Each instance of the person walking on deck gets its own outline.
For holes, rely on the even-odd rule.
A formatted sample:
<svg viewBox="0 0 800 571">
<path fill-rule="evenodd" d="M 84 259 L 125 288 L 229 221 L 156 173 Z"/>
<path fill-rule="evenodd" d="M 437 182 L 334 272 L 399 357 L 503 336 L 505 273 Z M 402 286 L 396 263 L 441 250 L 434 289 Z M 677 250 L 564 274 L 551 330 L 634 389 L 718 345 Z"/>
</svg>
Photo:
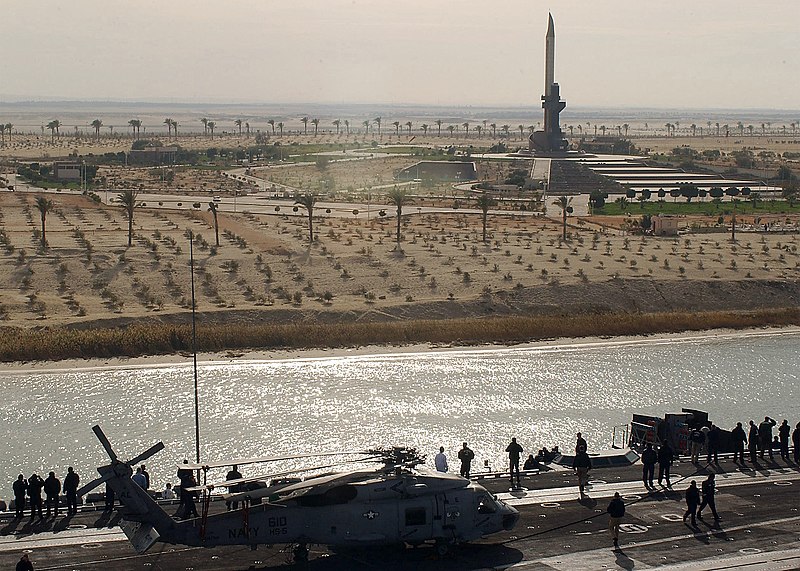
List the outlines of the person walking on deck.
<svg viewBox="0 0 800 571">
<path fill-rule="evenodd" d="M 685 493 L 685 500 L 687 505 L 687 509 L 683 516 L 684 522 L 691 514 L 691 524 L 693 527 L 697 527 L 696 519 L 698 506 L 701 502 L 700 491 L 697 487 L 696 481 L 692 480 Z"/>
<path fill-rule="evenodd" d="M 585 487 L 588 483 L 588 474 L 592 467 L 590 458 L 584 449 L 576 455 L 573 463 L 573 467 L 577 475 L 579 488 L 580 498 L 582 499 L 585 494 Z"/>
<path fill-rule="evenodd" d="M 588 451 L 588 446 L 586 441 L 580 432 L 576 434 L 576 438 L 575 453 L 579 453 L 580 451 L 584 451 L 584 452 Z"/>
<path fill-rule="evenodd" d="M 615 549 L 619 548 L 619 534 L 621 521 L 625 514 L 625 505 L 620 496 L 619 492 L 615 492 L 614 496 L 607 508 L 607 512 L 609 515 L 609 519 L 608 528 L 612 538 Z"/>
<path fill-rule="evenodd" d="M 707 505 L 710 509 L 715 520 L 721 520 L 717 512 L 715 502 L 715 475 L 712 471 L 702 485 L 702 492 L 703 498 L 697 512 L 697 517 L 702 520 L 702 511 Z"/>
</svg>

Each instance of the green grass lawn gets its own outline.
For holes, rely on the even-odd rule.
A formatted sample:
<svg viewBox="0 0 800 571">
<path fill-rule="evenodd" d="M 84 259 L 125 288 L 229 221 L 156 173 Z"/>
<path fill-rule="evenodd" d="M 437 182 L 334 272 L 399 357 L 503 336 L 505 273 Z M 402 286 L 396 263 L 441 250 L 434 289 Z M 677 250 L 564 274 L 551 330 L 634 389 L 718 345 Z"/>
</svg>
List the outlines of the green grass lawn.
<svg viewBox="0 0 800 571">
<path fill-rule="evenodd" d="M 672 214 L 716 216 L 731 213 L 734 205 L 730 202 L 695 202 L 687 203 L 684 198 L 679 198 L 677 202 L 670 197 L 661 202 L 657 201 L 635 202 L 627 204 L 624 211 L 618 203 L 606 203 L 602 209 L 595 209 L 593 214 L 608 215 Z M 754 208 L 752 201 L 740 201 L 736 205 L 736 212 L 743 215 L 762 214 L 781 214 L 800 213 L 800 202 L 790 206 L 788 202 L 783 201 L 759 200 Z"/>
</svg>

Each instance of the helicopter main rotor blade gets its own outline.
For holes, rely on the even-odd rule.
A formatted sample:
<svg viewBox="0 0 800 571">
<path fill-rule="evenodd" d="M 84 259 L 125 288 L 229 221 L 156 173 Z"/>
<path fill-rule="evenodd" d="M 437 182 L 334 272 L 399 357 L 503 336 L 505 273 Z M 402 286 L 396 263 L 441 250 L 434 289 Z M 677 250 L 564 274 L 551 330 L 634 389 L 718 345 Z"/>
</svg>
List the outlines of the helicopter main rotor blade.
<svg viewBox="0 0 800 571">
<path fill-rule="evenodd" d="M 111 458 L 112 462 L 118 459 L 111 446 L 109 441 L 106 436 L 103 432 L 99 425 L 94 425 L 92 428 L 93 431 L 105 450 L 108 455 Z"/>
<path fill-rule="evenodd" d="M 127 462 L 128 466 L 133 466 L 149 458 L 163 449 L 165 448 L 163 442 L 159 442 L 152 446 L 147 450 Z"/>
<path fill-rule="evenodd" d="M 76 494 L 78 497 L 82 497 L 87 493 L 108 480 L 112 477 L 111 473 L 110 475 L 102 477 L 97 478 L 89 482 L 77 490 Z"/>
<path fill-rule="evenodd" d="M 188 491 L 200 491 L 222 487 L 230 488 L 237 485 L 262 480 L 269 480 L 277 477 L 329 468 L 333 467 L 333 464 L 329 464 L 305 468 L 289 470 L 275 473 L 253 476 L 239 479 L 214 482 L 185 489 Z"/>
<path fill-rule="evenodd" d="M 243 465 L 259 463 L 266 463 L 287 460 L 321 457 L 336 456 L 369 454 L 369 452 L 363 451 L 336 451 L 338 452 L 316 453 L 301 454 L 281 456 L 271 456 L 236 459 L 232 459 L 221 461 L 204 463 L 184 464 L 179 464 L 177 467 L 181 469 L 195 470 L 217 468 L 238 465 Z"/>
</svg>

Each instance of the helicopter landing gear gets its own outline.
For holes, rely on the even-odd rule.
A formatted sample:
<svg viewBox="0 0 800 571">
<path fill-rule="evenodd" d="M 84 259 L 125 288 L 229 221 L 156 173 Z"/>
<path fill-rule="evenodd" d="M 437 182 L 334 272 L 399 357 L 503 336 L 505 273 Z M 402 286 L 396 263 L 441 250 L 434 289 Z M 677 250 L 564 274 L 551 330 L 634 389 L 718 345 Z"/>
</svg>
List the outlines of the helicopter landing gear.
<svg viewBox="0 0 800 571">
<path fill-rule="evenodd" d="M 440 557 L 444 557 L 450 552 L 451 548 L 451 543 L 441 540 L 437 540 L 435 546 L 436 553 Z"/>
</svg>

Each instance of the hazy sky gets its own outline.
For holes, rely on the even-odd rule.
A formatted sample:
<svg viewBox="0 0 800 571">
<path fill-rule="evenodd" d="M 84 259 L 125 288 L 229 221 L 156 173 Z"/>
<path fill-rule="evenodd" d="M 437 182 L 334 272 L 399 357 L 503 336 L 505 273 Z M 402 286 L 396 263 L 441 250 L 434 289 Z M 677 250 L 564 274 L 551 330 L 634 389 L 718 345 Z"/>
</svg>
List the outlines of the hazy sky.
<svg viewBox="0 0 800 571">
<path fill-rule="evenodd" d="M 544 37 L 549 9 L 554 15 L 557 39 L 555 77 L 569 106 L 599 106 L 800 109 L 800 5 L 797 1 L 689 0 L 550 1 L 526 0 L 269 0 L 2 0 L 0 93 L 4 99 L 41 98 L 291 103 L 365 103 L 467 105 L 539 105 L 543 86 Z"/>
</svg>

